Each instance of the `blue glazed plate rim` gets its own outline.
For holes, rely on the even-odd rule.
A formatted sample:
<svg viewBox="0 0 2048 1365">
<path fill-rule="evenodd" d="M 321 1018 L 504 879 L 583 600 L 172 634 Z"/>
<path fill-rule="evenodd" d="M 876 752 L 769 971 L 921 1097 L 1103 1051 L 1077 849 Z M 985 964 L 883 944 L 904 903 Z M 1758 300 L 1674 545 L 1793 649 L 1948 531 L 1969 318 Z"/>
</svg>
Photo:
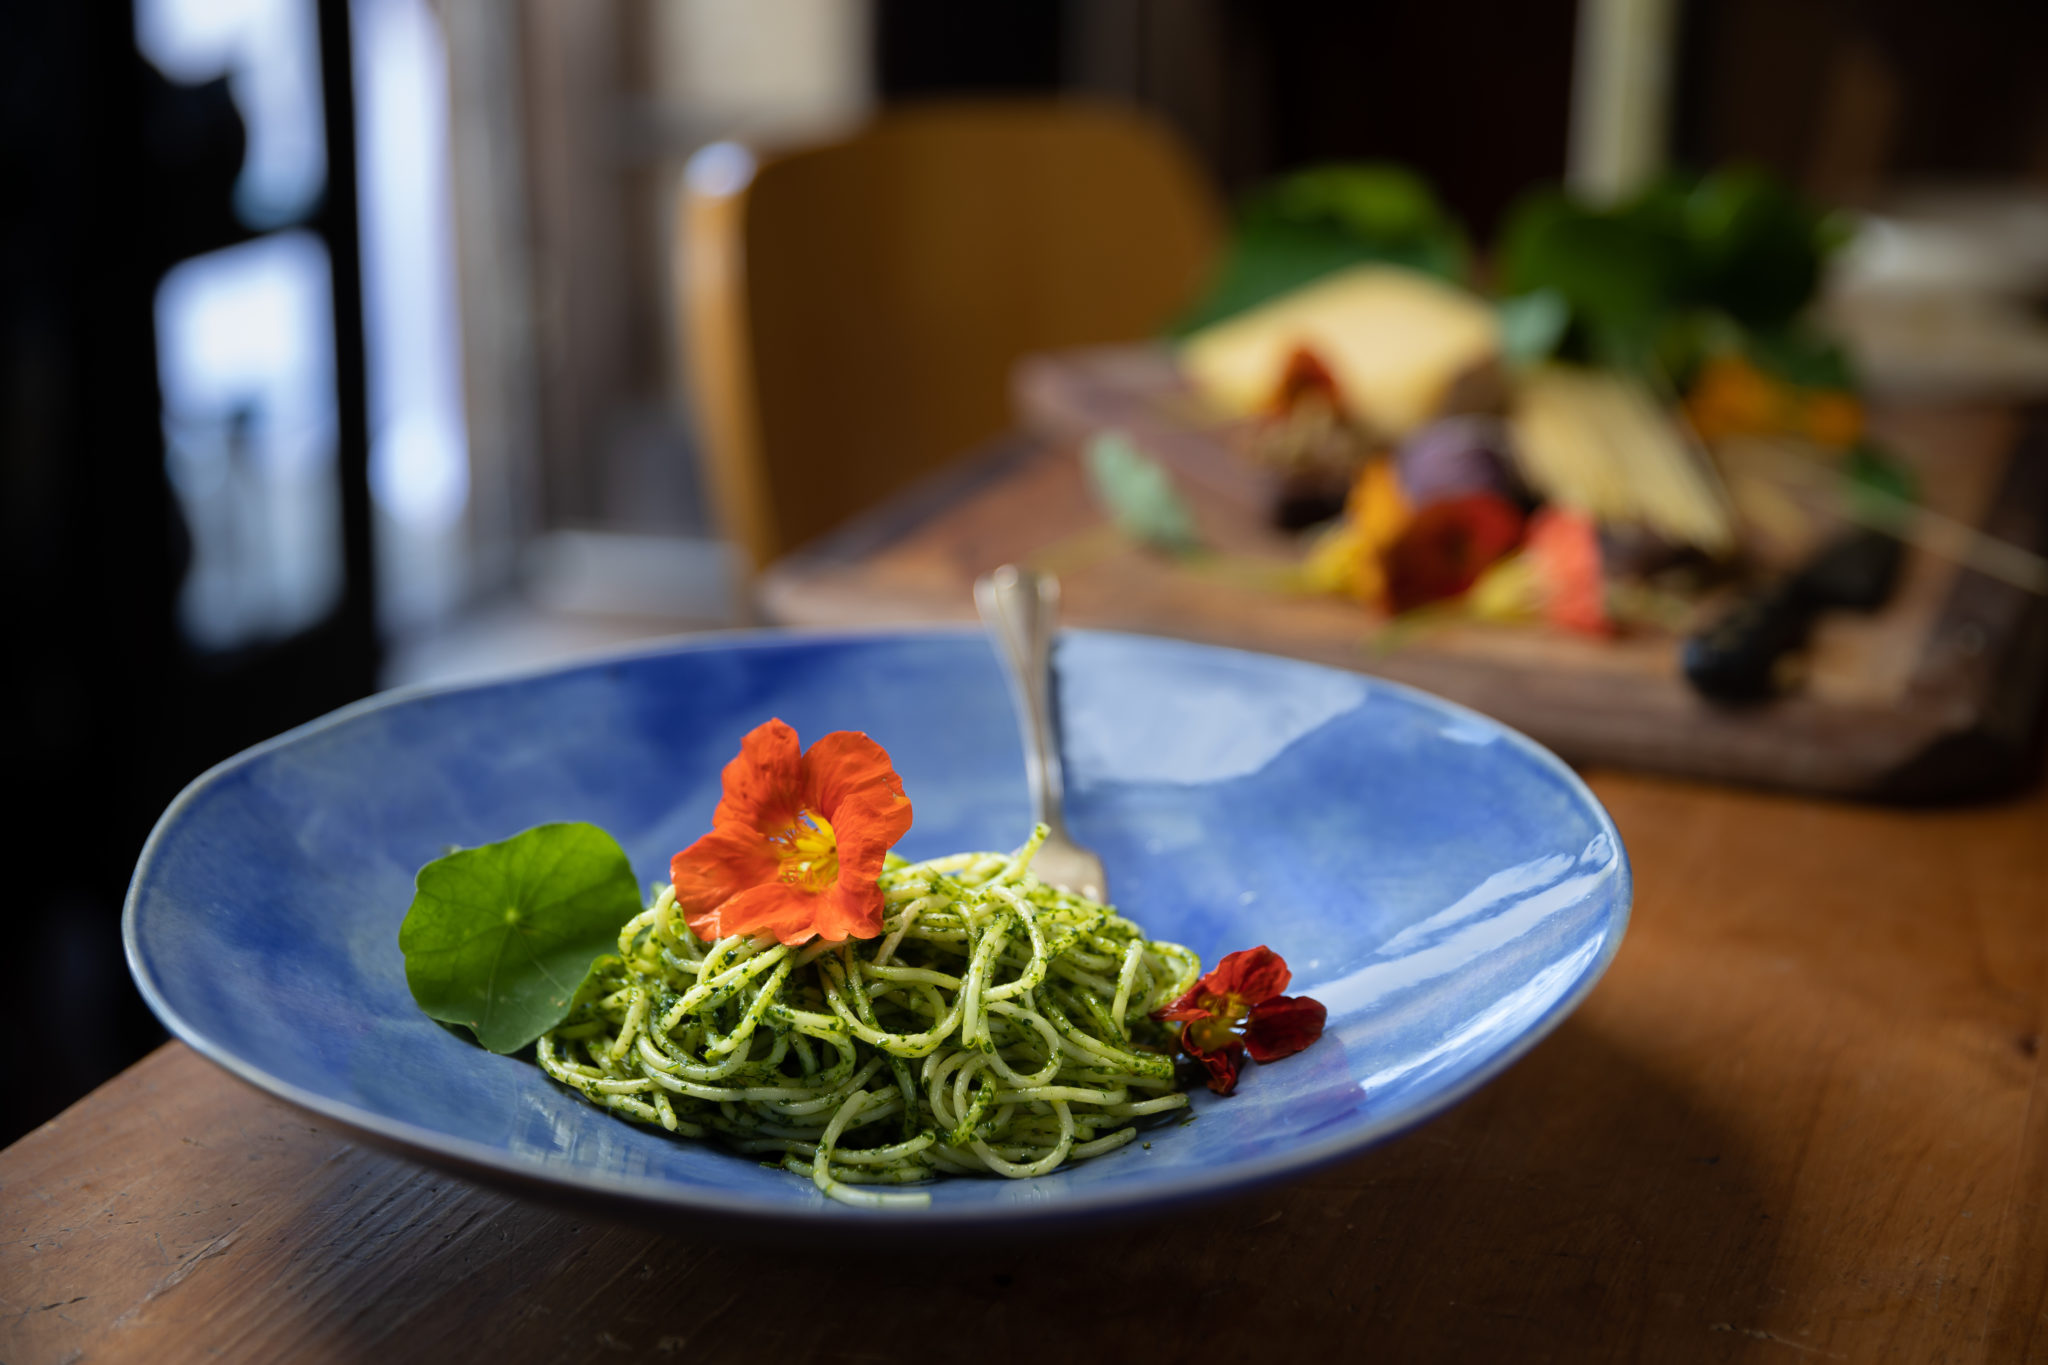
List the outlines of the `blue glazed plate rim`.
<svg viewBox="0 0 2048 1365">
<path fill-rule="evenodd" d="M 859 629 L 744 629 L 698 632 L 464 680 L 393 688 L 343 707 L 241 751 L 195 777 L 167 806 L 144 843 L 124 901 L 121 931 L 128 967 L 146 1003 L 171 1034 L 214 1063 L 266 1093 L 360 1133 L 389 1149 L 553 1196 L 584 1194 L 603 1204 L 744 1221 L 760 1227 L 962 1229 L 978 1226 L 1050 1226 L 1174 1208 L 1250 1190 L 1357 1154 L 1436 1117 L 1499 1077 L 1574 1011 L 1604 976 L 1626 934 L 1633 908 L 1633 868 L 1612 817 L 1579 775 L 1546 747 L 1499 721 L 1418 688 L 1367 674 L 1371 685 L 1497 734 L 1558 779 L 1590 812 L 1617 852 L 1614 921 L 1600 952 L 1571 990 L 1471 1074 L 1423 1102 L 1315 1141 L 1136 1190 L 1106 1189 L 1049 1204 L 1022 1203 L 998 1207 L 953 1206 L 876 1210 L 827 1202 L 809 1206 L 767 1205 L 711 1187 L 539 1166 L 493 1146 L 395 1119 L 297 1086 L 245 1060 L 186 1021 L 160 991 L 144 959 L 137 923 L 140 889 L 147 880 L 160 842 L 187 806 L 213 784 L 267 753 L 375 711 L 431 696 L 444 696 L 676 653 L 908 639 L 981 638 L 973 627 L 939 625 Z M 1217 645 L 1115 631 L 1067 630 L 1068 635 L 1129 639 L 1318 668 L 1331 666 Z M 593 1109 L 594 1120 L 618 1121 Z"/>
</svg>

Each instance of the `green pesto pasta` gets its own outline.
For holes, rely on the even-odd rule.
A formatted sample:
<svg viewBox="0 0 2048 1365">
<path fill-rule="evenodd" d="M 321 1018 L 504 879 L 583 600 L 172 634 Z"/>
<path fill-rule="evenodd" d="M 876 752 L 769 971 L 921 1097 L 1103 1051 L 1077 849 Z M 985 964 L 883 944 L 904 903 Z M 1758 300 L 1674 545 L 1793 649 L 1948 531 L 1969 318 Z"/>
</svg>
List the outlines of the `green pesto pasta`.
<svg viewBox="0 0 2048 1365">
<path fill-rule="evenodd" d="M 618 956 L 598 960 L 565 1021 L 538 1040 L 538 1060 L 549 1075 L 614 1113 L 691 1137 L 711 1137 L 810 1177 L 829 1198 L 862 1205 L 928 1204 L 929 1193 L 876 1190 L 959 1172 L 1029 1178 L 1120 1147 L 1137 1136 L 1136 1120 L 1187 1106 L 1175 1077 L 1173 1036 L 1148 1016 L 1192 987 L 1201 972 L 1198 956 L 1180 945 L 1152 940 L 1108 906 L 1038 883 L 1028 866 L 1046 832 L 1042 825 L 1016 854 L 969 853 L 912 864 L 893 857 L 879 880 L 886 908 L 882 934 L 870 940 L 794 947 L 741 935 L 705 944 L 688 928 L 668 886 L 621 931 Z"/>
</svg>

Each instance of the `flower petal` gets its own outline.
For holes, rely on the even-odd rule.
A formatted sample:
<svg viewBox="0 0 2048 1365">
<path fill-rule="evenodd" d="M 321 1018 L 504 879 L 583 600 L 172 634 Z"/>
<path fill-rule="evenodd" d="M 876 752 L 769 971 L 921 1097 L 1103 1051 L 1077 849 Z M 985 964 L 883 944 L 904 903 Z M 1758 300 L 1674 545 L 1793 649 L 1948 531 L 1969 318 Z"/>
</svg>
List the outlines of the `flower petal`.
<svg viewBox="0 0 2048 1365">
<path fill-rule="evenodd" d="M 1280 995 L 1292 977 L 1284 959 L 1263 945 L 1251 949 L 1238 951 L 1227 955 L 1201 979 L 1200 989 L 1217 996 L 1236 995 L 1249 1004 L 1254 1005 Z"/>
<path fill-rule="evenodd" d="M 773 934 L 780 942 L 793 945 L 807 942 L 815 933 L 813 922 L 824 895 L 777 881 L 770 881 L 743 891 L 709 912 L 689 919 L 690 926 L 702 938 L 711 940 L 736 934 Z"/>
<path fill-rule="evenodd" d="M 838 874 L 836 883 L 819 894 L 815 905 L 815 926 L 820 937 L 835 943 L 846 938 L 869 938 L 880 934 L 884 915 L 884 898 L 876 880 L 883 869 L 888 851 L 911 825 L 910 802 L 879 787 L 849 797 L 838 806 L 832 817 L 837 844 Z"/>
<path fill-rule="evenodd" d="M 835 808 L 821 812 L 833 825 L 842 885 L 850 874 L 872 882 L 882 872 L 888 851 L 901 839 L 914 822 L 911 803 L 904 797 L 876 787 L 844 798 Z"/>
<path fill-rule="evenodd" d="M 820 934 L 833 942 L 880 933 L 884 899 L 876 884 L 889 850 L 911 826 L 912 810 L 886 752 L 865 735 L 845 730 L 827 735 L 804 754 L 794 729 L 774 718 L 745 736 L 738 756 L 723 770 L 724 792 L 714 817 L 714 830 L 671 860 L 671 875 L 688 923 L 701 937 L 712 938 L 738 933 L 772 933 L 784 943 L 800 943 Z M 829 831 L 838 871 L 834 885 L 821 890 L 782 881 L 784 862 L 801 815 L 808 810 Z"/>
<path fill-rule="evenodd" d="M 837 809 L 849 798 L 878 787 L 908 807 L 901 783 L 885 750 L 863 732 L 837 730 L 818 739 L 803 756 L 800 798 L 804 806 L 825 816 L 837 828 L 841 819 Z"/>
<path fill-rule="evenodd" d="M 771 719 L 745 735 L 738 755 L 723 769 L 723 794 L 713 818 L 715 828 L 751 829 L 766 837 L 780 834 L 793 824 L 804 805 L 803 763 L 798 737 L 793 728 L 779 719 Z"/>
<path fill-rule="evenodd" d="M 835 885 L 820 894 L 816 908 L 815 927 L 822 938 L 836 943 L 848 937 L 867 938 L 880 934 L 884 913 L 884 898 L 875 881 L 883 870 L 889 849 L 900 840 L 913 821 L 910 801 L 880 785 L 843 797 L 830 815 L 835 833 L 838 874 Z"/>
<path fill-rule="evenodd" d="M 1154 1011 L 1151 1016 L 1155 1020 L 1163 1022 L 1180 1022 L 1209 1017 L 1212 1012 L 1199 1002 L 1207 992 L 1203 981 L 1199 979 L 1183 995 L 1166 1006 Z"/>
<path fill-rule="evenodd" d="M 1263 1063 L 1275 1061 L 1303 1050 L 1321 1036 L 1325 1028 L 1326 1008 L 1313 998 L 1277 996 L 1253 1006 L 1243 1037 L 1244 1043 L 1254 1060 Z"/>
<path fill-rule="evenodd" d="M 815 895 L 810 911 L 810 925 L 821 939 L 836 943 L 849 938 L 860 939 L 873 938 L 881 933 L 885 910 L 884 897 L 872 880 L 850 884 L 843 872 L 839 884 Z"/>
<path fill-rule="evenodd" d="M 779 879 L 779 865 L 769 845 L 757 835 L 741 829 L 717 828 L 672 857 L 671 874 L 677 901 L 694 926 L 696 917 L 712 913 L 731 898 L 756 885 Z"/>
<path fill-rule="evenodd" d="M 1214 1051 L 1203 1051 L 1184 1039 L 1183 1050 L 1208 1072 L 1208 1086 L 1215 1093 L 1226 1096 L 1233 1093 L 1245 1052 L 1245 1046 L 1234 1038 L 1227 1045 Z"/>
</svg>

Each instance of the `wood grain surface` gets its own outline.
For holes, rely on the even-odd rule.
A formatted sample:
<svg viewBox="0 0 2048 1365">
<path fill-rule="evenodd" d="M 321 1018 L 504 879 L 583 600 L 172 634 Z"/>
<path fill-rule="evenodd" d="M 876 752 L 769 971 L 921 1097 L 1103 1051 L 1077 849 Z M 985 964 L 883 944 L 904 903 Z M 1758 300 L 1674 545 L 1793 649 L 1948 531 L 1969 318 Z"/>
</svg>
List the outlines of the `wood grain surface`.
<svg viewBox="0 0 2048 1365">
<path fill-rule="evenodd" d="M 363 1146 L 172 1044 L 0 1155 L 0 1361 L 276 1361 L 947 1360 L 2011 1361 L 2048 1353 L 2048 1100 L 2040 1049 L 2048 991 L 2048 799 L 1919 813 L 1849 806 L 1596 771 L 1592 784 L 1615 815 L 1638 874 L 1635 919 L 1611 972 L 1576 1014 L 1508 1074 L 1450 1113 L 1347 1164 L 1237 1201 L 1063 1241 L 915 1245 L 877 1256 L 738 1246 L 590 1220 L 473 1185 Z"/>
</svg>

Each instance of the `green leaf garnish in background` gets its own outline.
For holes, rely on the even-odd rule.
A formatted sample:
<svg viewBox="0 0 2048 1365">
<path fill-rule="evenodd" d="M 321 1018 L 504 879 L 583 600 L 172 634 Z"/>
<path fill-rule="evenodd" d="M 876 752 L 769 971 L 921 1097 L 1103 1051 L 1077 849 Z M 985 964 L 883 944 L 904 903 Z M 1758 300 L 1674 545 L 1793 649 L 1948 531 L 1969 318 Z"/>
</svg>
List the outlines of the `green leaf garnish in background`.
<svg viewBox="0 0 2048 1365">
<path fill-rule="evenodd" d="M 1109 431 L 1097 435 L 1085 449 L 1085 463 L 1093 491 L 1119 529 L 1140 543 L 1171 554 L 1186 555 L 1202 549 L 1190 513 L 1164 467 L 1142 453 L 1121 432 Z"/>
<path fill-rule="evenodd" d="M 606 831 L 584 822 L 540 825 L 501 842 L 455 852 L 425 865 L 416 876 L 416 894 L 398 933 L 408 985 L 419 1007 L 430 1017 L 468 1029 L 486 1049 L 501 1054 L 517 1051 L 563 1020 L 594 959 L 615 949 L 620 928 L 643 908 L 627 855 Z"/>
<path fill-rule="evenodd" d="M 1341 269 L 1368 262 L 1400 265 L 1462 284 L 1470 270 L 1470 251 L 1464 229 L 1439 201 L 1426 180 L 1407 168 L 1384 161 L 1316 166 L 1292 173 L 1247 195 L 1236 209 L 1230 240 L 1206 294 L 1173 329 L 1183 335 L 1258 305 Z"/>
<path fill-rule="evenodd" d="M 1799 388 L 1850 391 L 1857 389 L 1857 379 L 1848 354 L 1838 341 L 1812 329 L 1793 326 L 1769 331 L 1753 331 L 1743 338 L 1743 349 L 1750 360 L 1763 372 Z"/>
<path fill-rule="evenodd" d="M 1495 255 L 1500 287 L 1511 296 L 1552 290 L 1569 305 L 1570 324 L 1560 346 L 1567 358 L 1641 372 L 1658 370 L 1678 381 L 1730 331 L 1772 338 L 1785 360 L 1814 361 L 1811 346 L 1798 355 L 1797 321 L 1813 298 L 1828 256 L 1846 240 L 1843 222 L 1808 203 L 1787 185 L 1755 170 L 1732 166 L 1701 176 L 1667 174 L 1618 205 L 1595 206 L 1550 189 L 1528 195 L 1508 214 Z"/>
<path fill-rule="evenodd" d="M 1503 360 L 1515 368 L 1531 366 L 1550 359 L 1563 339 L 1571 319 L 1570 305 L 1561 293 L 1551 288 L 1544 288 L 1502 300 L 1495 306 L 1499 322 L 1500 350 Z"/>
<path fill-rule="evenodd" d="M 1844 466 L 1845 494 L 1854 518 L 1864 524 L 1896 529 L 1910 519 L 1917 500 L 1917 482 L 1911 469 L 1897 455 L 1867 438 L 1852 449 Z"/>
</svg>

